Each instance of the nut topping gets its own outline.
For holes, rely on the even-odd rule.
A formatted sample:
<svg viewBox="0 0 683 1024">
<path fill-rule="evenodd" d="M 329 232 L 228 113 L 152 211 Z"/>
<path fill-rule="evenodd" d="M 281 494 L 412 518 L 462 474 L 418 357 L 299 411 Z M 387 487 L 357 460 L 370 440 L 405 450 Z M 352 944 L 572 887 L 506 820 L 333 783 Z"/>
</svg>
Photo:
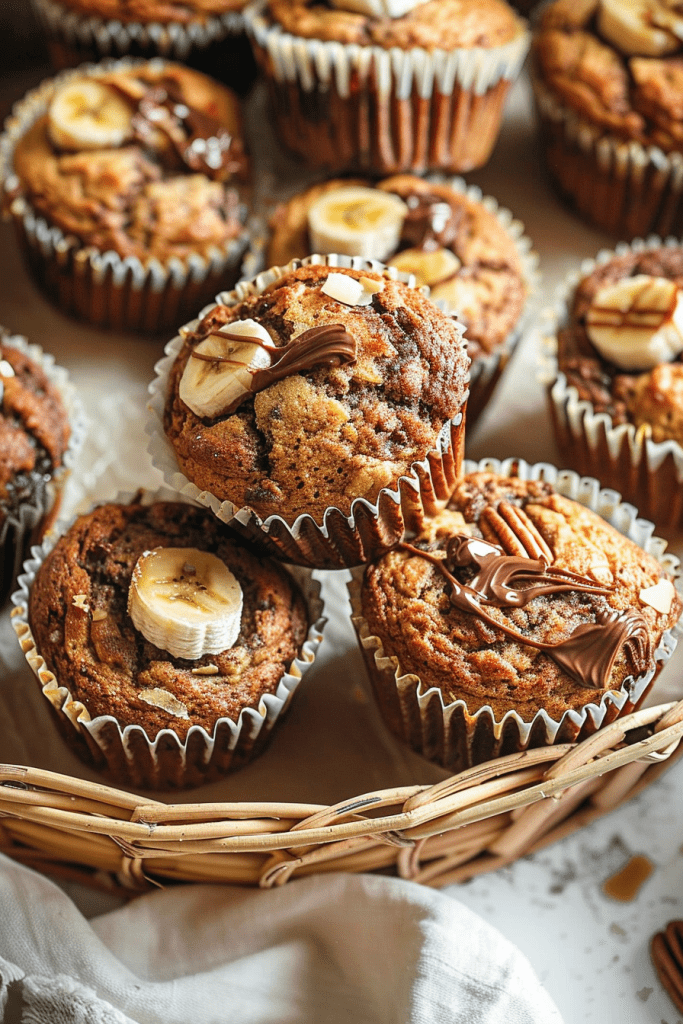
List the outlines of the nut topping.
<svg viewBox="0 0 683 1024">
<path fill-rule="evenodd" d="M 482 512 L 479 525 L 485 539 L 500 546 L 507 555 L 525 557 L 544 560 L 548 566 L 554 562 L 553 553 L 525 511 L 509 502 L 500 502 L 497 509 L 487 506 Z"/>
</svg>

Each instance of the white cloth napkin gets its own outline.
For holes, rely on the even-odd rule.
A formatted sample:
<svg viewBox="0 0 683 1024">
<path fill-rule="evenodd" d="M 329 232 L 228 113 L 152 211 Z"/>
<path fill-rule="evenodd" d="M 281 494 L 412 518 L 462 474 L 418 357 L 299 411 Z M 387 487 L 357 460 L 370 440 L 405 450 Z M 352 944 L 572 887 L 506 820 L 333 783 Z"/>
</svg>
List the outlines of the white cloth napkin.
<svg viewBox="0 0 683 1024">
<path fill-rule="evenodd" d="M 335 1024 L 562 1024 L 561 1017 L 524 956 L 492 927 L 452 898 L 409 882 L 384 877 L 335 874 L 295 881 L 280 889 L 264 891 L 202 885 L 177 887 L 145 895 L 118 909 L 88 922 L 63 891 L 44 877 L 5 858 L 0 858 L 0 1018 L 7 1024 Z"/>
</svg>

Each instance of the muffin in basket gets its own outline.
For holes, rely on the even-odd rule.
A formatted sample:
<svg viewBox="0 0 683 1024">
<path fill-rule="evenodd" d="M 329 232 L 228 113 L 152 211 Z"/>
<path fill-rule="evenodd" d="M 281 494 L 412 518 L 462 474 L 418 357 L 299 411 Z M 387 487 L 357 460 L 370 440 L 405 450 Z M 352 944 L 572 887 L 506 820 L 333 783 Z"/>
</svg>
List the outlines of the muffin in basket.
<svg viewBox="0 0 683 1024">
<path fill-rule="evenodd" d="M 560 493 L 563 489 L 608 512 L 641 540 L 644 522 L 626 518 L 609 492 L 596 493 L 595 481 L 582 481 L 573 474 L 556 474 L 555 485 L 542 478 L 549 467 L 539 467 L 540 472 L 519 477 L 485 469 L 466 475 L 457 486 L 447 509 L 434 518 L 419 538 L 399 546 L 368 567 L 352 586 L 353 617 L 377 700 L 391 730 L 429 758 L 454 771 L 521 749 L 580 739 L 637 706 L 676 643 L 672 634 L 683 604 L 664 565 L 617 530 L 591 508 Z"/>
<path fill-rule="evenodd" d="M 248 0 L 111 0 L 31 0 L 34 10 L 44 31 L 52 63 L 58 70 L 105 58 L 126 56 L 175 59 L 217 78 L 242 94 L 254 83 L 256 66 L 246 33 L 242 11 Z"/>
<path fill-rule="evenodd" d="M 581 473 L 599 476 L 604 484 L 616 489 L 659 526 L 677 527 L 683 520 L 683 247 L 677 241 L 652 238 L 600 254 L 596 261 L 584 263 L 580 273 L 571 275 L 559 296 L 550 335 L 556 337 L 557 375 L 550 385 L 549 397 L 558 446 L 565 463 Z"/>
<path fill-rule="evenodd" d="M 560 191 L 585 218 L 624 239 L 651 233 L 680 235 L 683 229 L 681 158 L 683 151 L 683 128 L 680 99 L 683 82 L 683 15 L 679 5 L 665 0 L 554 0 L 543 9 L 533 48 L 533 77 L 548 170 Z"/>
<path fill-rule="evenodd" d="M 397 272 L 366 269 L 367 261 L 338 257 L 315 257 L 264 273 L 225 296 L 171 342 L 152 388 L 151 452 L 169 485 L 210 506 L 224 519 L 246 527 L 289 560 L 324 568 L 355 564 L 399 538 L 407 526 L 449 496 L 457 478 L 462 452 L 468 362 L 459 326 L 416 288 L 397 280 Z"/>
<path fill-rule="evenodd" d="M 34 278 L 60 308 L 96 325 L 151 332 L 167 330 L 236 279 L 246 239 L 243 223 L 245 212 L 235 186 L 247 173 L 238 100 L 229 90 L 196 71 L 162 61 L 123 61 L 81 68 L 45 82 L 16 105 L 0 142 L 0 161 L 6 205 L 13 220 L 17 237 Z"/>
<path fill-rule="evenodd" d="M 0 557 L 2 569 L 0 601 L 4 602 L 11 590 L 20 567 L 31 543 L 36 543 L 58 512 L 62 490 L 84 435 L 84 422 L 81 407 L 64 371 L 36 345 L 29 345 L 24 337 L 12 336 L 0 327 Z"/>
<path fill-rule="evenodd" d="M 430 298 L 455 310 L 465 329 L 471 365 L 468 422 L 470 428 L 488 400 L 520 336 L 525 305 L 536 278 L 536 259 L 521 224 L 489 197 L 482 199 L 481 192 L 460 179 L 431 178 L 427 181 L 412 175 L 395 175 L 372 186 L 365 180 L 338 179 L 315 185 L 278 207 L 272 217 L 266 251 L 267 265 L 281 265 L 300 255 L 338 252 L 375 258 L 414 276 L 418 284 L 430 286 Z"/>
<path fill-rule="evenodd" d="M 256 557 L 208 511 L 179 501 L 144 500 L 140 494 L 131 502 L 106 504 L 77 519 L 51 550 L 34 551 L 35 560 L 26 563 L 13 619 L 18 636 L 68 743 L 81 755 L 114 778 L 135 786 L 162 788 L 194 785 L 245 764 L 260 752 L 285 708 L 320 640 L 320 604 L 315 586 L 300 573 L 301 587 L 281 565 Z"/>
<path fill-rule="evenodd" d="M 502 0 L 398 0 L 379 5 L 371 0 L 258 0 L 245 11 L 246 26 L 253 38 L 256 56 L 267 78 L 278 133 L 284 145 L 308 164 L 336 170 L 367 170 L 376 174 L 433 169 L 468 171 L 487 162 L 499 131 L 505 97 L 524 60 L 529 41 L 525 22 Z"/>
</svg>

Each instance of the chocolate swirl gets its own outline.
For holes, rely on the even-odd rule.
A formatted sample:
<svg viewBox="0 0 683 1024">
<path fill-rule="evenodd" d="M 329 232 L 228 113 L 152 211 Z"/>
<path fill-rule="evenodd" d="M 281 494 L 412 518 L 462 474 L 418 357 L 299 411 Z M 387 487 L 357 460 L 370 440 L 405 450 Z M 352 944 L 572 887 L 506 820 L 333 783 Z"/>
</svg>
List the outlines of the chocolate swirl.
<svg viewBox="0 0 683 1024">
<path fill-rule="evenodd" d="M 651 957 L 661 983 L 679 1012 L 683 1014 L 683 921 L 675 920 L 668 923 L 664 931 L 655 934 L 651 943 Z"/>
<path fill-rule="evenodd" d="M 415 248 L 432 249 L 439 247 L 450 248 L 457 235 L 457 218 L 452 206 L 439 196 L 428 193 L 423 194 L 411 193 L 406 196 L 402 196 L 408 208 L 401 234 L 402 241 Z"/>
<path fill-rule="evenodd" d="M 485 606 L 521 608 L 537 597 L 570 591 L 606 595 L 610 590 L 595 584 L 589 579 L 567 570 L 548 567 L 546 560 L 506 555 L 500 547 L 478 538 L 458 534 L 448 539 L 445 559 L 404 542 L 401 547 L 435 564 L 450 583 L 450 602 L 462 611 L 478 616 L 491 626 L 521 643 L 546 652 L 564 671 L 581 685 L 594 689 L 606 689 L 615 661 L 622 648 L 626 648 L 636 676 L 642 674 L 647 668 L 650 652 L 650 641 L 644 617 L 636 611 L 598 611 L 595 624 L 582 623 L 566 638 L 554 644 L 536 640 L 523 634 L 489 614 Z M 476 570 L 468 584 L 461 583 L 454 574 L 458 569 Z"/>
</svg>

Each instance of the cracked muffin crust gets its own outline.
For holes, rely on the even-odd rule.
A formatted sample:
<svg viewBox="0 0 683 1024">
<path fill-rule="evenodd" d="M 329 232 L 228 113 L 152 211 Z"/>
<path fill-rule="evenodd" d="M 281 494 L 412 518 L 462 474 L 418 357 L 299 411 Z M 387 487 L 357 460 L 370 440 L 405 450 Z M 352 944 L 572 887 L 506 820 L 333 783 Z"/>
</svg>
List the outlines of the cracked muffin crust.
<svg viewBox="0 0 683 1024">
<path fill-rule="evenodd" d="M 239 506 L 248 506 L 263 518 L 276 514 L 289 523 L 305 512 L 321 523 L 326 509 L 333 505 L 348 516 L 354 499 L 362 497 L 373 502 L 382 488 L 396 484 L 399 477 L 435 447 L 442 428 L 463 409 L 467 388 L 467 359 L 458 326 L 417 290 L 375 273 L 333 268 L 318 264 L 287 271 L 264 291 L 233 306 L 215 306 L 192 331 L 183 334 L 183 345 L 170 372 L 163 426 L 183 471 L 195 485 Z M 311 329 L 337 324 L 356 344 L 354 360 L 343 365 L 299 369 L 248 397 L 234 412 L 202 419 L 179 397 L 179 385 L 194 349 L 220 327 L 246 320 L 256 321 L 270 336 L 275 351 Z M 349 305 L 322 291 L 332 273 L 379 288 L 368 305 Z"/>
<path fill-rule="evenodd" d="M 127 22 L 177 22 L 182 24 L 203 19 L 232 10 L 241 10 L 248 0 L 58 0 L 64 7 L 79 14 L 87 16 L 96 15 L 103 18 Z"/>
<path fill-rule="evenodd" d="M 664 632 L 675 624 L 681 611 L 681 599 L 670 586 L 670 607 L 662 614 L 640 596 L 665 576 L 660 564 L 589 509 L 556 493 L 550 484 L 478 472 L 465 477 L 456 488 L 448 509 L 434 519 L 426 532 L 409 547 L 399 547 L 366 569 L 361 591 L 362 611 L 370 634 L 381 639 L 385 655 L 398 658 L 399 674 L 414 673 L 420 678 L 423 692 L 432 686 L 439 688 L 445 705 L 463 699 L 470 715 L 488 704 L 498 722 L 511 709 L 529 723 L 542 708 L 557 723 L 568 709 L 579 710 L 590 703 L 599 704 L 607 689 L 620 690 L 629 677 L 640 676 L 655 665 L 653 654 Z M 499 577 L 505 595 L 498 601 L 494 584 L 487 588 L 482 572 L 476 584 L 477 596 L 467 607 L 454 601 L 449 578 L 434 560 L 443 565 L 450 538 L 456 535 L 480 539 L 504 554 L 513 569 Z M 636 645 L 623 644 L 597 688 L 592 666 L 608 639 L 607 615 L 630 616 L 640 639 Z M 472 582 L 476 564 L 485 565 L 485 559 L 475 547 L 475 559 L 448 565 L 460 584 Z M 555 651 L 573 636 L 578 639 L 570 658 L 555 660 Z M 515 589 L 536 588 L 536 595 L 526 602 L 516 600 Z M 531 556 L 543 560 L 531 566 Z M 548 649 L 531 646 L 540 642 Z"/>
<path fill-rule="evenodd" d="M 226 717 L 236 722 L 243 708 L 256 708 L 262 695 L 273 692 L 307 637 L 308 622 L 305 602 L 290 576 L 273 562 L 255 557 L 208 512 L 182 503 L 160 502 L 148 506 L 135 502 L 129 505 L 106 504 L 79 518 L 48 555 L 38 571 L 30 593 L 29 617 L 37 648 L 60 685 L 68 688 L 73 699 L 83 702 L 91 718 L 111 714 L 121 726 L 140 725 L 152 741 L 161 729 L 171 729 L 182 741 L 196 724 L 211 734 L 218 719 Z M 244 600 L 239 635 L 233 648 L 192 661 L 174 656 L 150 643 L 134 626 L 126 607 L 134 566 L 142 553 L 157 548 L 196 548 L 213 553 L 227 565 L 241 585 Z"/>
</svg>

